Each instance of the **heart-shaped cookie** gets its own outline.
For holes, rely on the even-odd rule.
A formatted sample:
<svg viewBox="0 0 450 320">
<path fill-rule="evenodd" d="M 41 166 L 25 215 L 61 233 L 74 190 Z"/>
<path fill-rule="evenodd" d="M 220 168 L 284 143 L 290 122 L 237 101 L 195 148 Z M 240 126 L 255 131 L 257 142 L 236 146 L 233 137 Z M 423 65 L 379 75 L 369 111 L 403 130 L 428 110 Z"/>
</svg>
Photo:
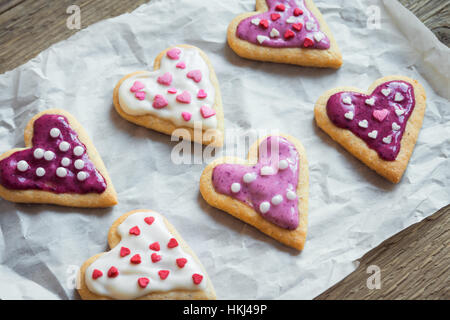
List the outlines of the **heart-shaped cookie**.
<svg viewBox="0 0 450 320">
<path fill-rule="evenodd" d="M 204 169 L 200 181 L 200 191 L 203 197 L 210 205 L 225 211 L 251 225 L 280 242 L 302 251 L 306 239 L 307 227 L 308 193 L 308 165 L 305 151 L 301 143 L 295 138 L 285 135 L 269 136 L 254 144 L 249 151 L 248 162 L 241 159 L 227 157 L 215 160 Z"/>
<path fill-rule="evenodd" d="M 223 146 L 223 139 L 224 123 L 221 96 L 218 81 L 212 66 L 206 54 L 196 47 L 187 45 L 180 45 L 166 49 L 159 54 L 154 63 L 154 72 L 140 71 L 129 74 L 120 80 L 114 90 L 113 97 L 115 109 L 124 118 L 136 124 L 170 135 L 208 145 L 217 146 Z"/>
<path fill-rule="evenodd" d="M 330 90 L 320 97 L 315 106 L 315 117 L 317 124 L 335 140 L 356 157 L 378 173 L 394 183 L 399 182 L 407 166 L 415 145 L 421 128 L 426 107 L 426 95 L 422 86 L 415 80 L 402 76 L 389 76 L 377 80 L 369 89 L 368 94 L 354 87 L 343 87 Z"/>
<path fill-rule="evenodd" d="M 99 299 L 141 299 L 145 300 L 168 299 L 216 299 L 213 286 L 205 270 L 196 256 L 180 236 L 172 225 L 160 214 L 150 210 L 136 210 L 127 213 L 115 221 L 110 229 L 108 236 L 108 241 L 111 251 L 98 254 L 87 260 L 80 269 L 78 290 L 82 299 L 88 300 Z"/>
<path fill-rule="evenodd" d="M 256 12 L 245 13 L 238 16 L 231 22 L 228 28 L 227 37 L 229 45 L 239 56 L 250 59 L 315 67 L 338 68 L 342 65 L 342 56 L 334 38 L 322 15 L 312 0 L 256 0 Z"/>
<path fill-rule="evenodd" d="M 27 125 L 24 132 L 25 148 L 18 148 L 10 150 L 0 156 L 0 196 L 9 201 L 25 203 L 46 203 L 77 207 L 107 207 L 117 204 L 116 193 L 102 160 L 85 131 L 75 118 L 67 112 L 57 109 L 52 109 L 41 112 L 33 117 Z"/>
</svg>

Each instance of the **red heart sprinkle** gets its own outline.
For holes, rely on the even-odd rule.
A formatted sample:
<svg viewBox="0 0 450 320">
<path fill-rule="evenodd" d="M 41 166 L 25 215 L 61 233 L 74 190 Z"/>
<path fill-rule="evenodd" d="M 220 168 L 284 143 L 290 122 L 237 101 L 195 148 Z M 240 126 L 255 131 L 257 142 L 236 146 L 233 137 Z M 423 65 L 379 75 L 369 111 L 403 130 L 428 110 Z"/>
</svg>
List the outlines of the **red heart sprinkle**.
<svg viewBox="0 0 450 320">
<path fill-rule="evenodd" d="M 300 23 L 296 23 L 292 25 L 293 29 L 296 29 L 294 30 L 300 31 L 302 29 L 303 25 Z"/>
<path fill-rule="evenodd" d="M 177 259 L 176 260 L 176 264 L 177 264 L 179 268 L 183 268 L 187 262 L 187 259 L 183 258 L 179 258 Z"/>
<path fill-rule="evenodd" d="M 284 35 L 285 40 L 286 39 L 290 39 L 294 37 L 295 35 L 295 33 L 291 30 L 287 30 Z"/>
<path fill-rule="evenodd" d="M 176 239 L 175 238 L 171 238 L 168 243 L 167 247 L 170 248 L 174 248 L 178 246 L 178 243 Z"/>
<path fill-rule="evenodd" d="M 113 266 L 108 270 L 107 276 L 108 275 L 109 278 L 114 278 L 118 276 L 119 274 L 119 272 L 117 268 Z"/>
<path fill-rule="evenodd" d="M 192 277 L 194 284 L 198 285 L 199 284 L 200 284 L 203 278 L 203 276 L 199 274 L 193 274 Z"/>
<path fill-rule="evenodd" d="M 260 20 L 260 21 L 259 25 L 265 29 L 267 29 L 269 24 L 268 25 L 268 20 L 264 19 Z"/>
<path fill-rule="evenodd" d="M 294 11 L 294 16 L 298 16 L 303 14 L 303 10 L 302 10 L 299 8 L 295 8 Z"/>
<path fill-rule="evenodd" d="M 275 9 L 278 11 L 284 11 L 285 9 L 285 5 L 283 4 L 280 4 L 276 5 Z"/>
<path fill-rule="evenodd" d="M 150 281 L 148 278 L 142 277 L 138 279 L 138 283 L 141 288 L 146 288 Z"/>
<path fill-rule="evenodd" d="M 191 113 L 187 112 L 182 112 L 182 116 L 185 121 L 189 121 L 191 119 L 192 115 Z"/>
<path fill-rule="evenodd" d="M 153 243 L 148 247 L 152 250 L 157 251 L 161 250 L 160 249 L 160 246 L 158 242 L 155 242 Z"/>
<path fill-rule="evenodd" d="M 312 47 L 314 45 L 314 41 L 308 38 L 305 38 L 303 45 L 305 48 L 310 47 Z"/>
<path fill-rule="evenodd" d="M 121 247 L 120 254 L 121 257 L 124 257 L 130 254 L 130 252 L 131 252 L 129 248 L 123 247 Z"/>
<path fill-rule="evenodd" d="M 136 226 L 132 227 L 129 231 L 129 234 L 136 235 L 136 236 L 140 235 L 140 230 L 138 226 Z"/>
<path fill-rule="evenodd" d="M 135 254 L 130 260 L 131 263 L 136 264 L 140 264 L 141 262 L 141 256 L 139 254 Z"/>
<path fill-rule="evenodd" d="M 102 271 L 98 270 L 99 269 L 94 269 L 93 274 L 92 272 L 92 277 L 94 280 L 102 276 L 103 275 Z"/>
<path fill-rule="evenodd" d="M 169 270 L 160 270 L 158 273 L 161 279 L 164 280 L 167 278 L 170 272 Z"/>
<path fill-rule="evenodd" d="M 155 218 L 153 217 L 147 217 L 143 220 L 149 225 L 150 225 L 154 222 Z"/>
<path fill-rule="evenodd" d="M 161 255 L 155 254 L 157 253 L 152 253 L 151 258 L 152 262 L 155 263 L 161 260 L 162 259 Z"/>
<path fill-rule="evenodd" d="M 272 13 L 270 16 L 272 21 L 274 21 L 278 20 L 281 16 L 280 14 L 276 13 Z"/>
</svg>

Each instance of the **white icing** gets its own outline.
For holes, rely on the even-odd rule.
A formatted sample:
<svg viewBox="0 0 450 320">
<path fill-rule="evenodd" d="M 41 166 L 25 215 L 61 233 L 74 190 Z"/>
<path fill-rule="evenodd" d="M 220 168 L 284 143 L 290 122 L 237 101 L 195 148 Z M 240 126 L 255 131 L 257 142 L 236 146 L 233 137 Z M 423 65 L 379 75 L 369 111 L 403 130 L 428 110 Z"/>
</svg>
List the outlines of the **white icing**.
<svg viewBox="0 0 450 320">
<path fill-rule="evenodd" d="M 348 112 L 344 114 L 344 116 L 346 119 L 353 120 L 354 116 L 354 113 L 352 111 L 348 111 Z"/>
<path fill-rule="evenodd" d="M 255 173 L 246 173 L 243 177 L 243 181 L 246 183 L 250 183 L 254 181 L 257 177 Z"/>
<path fill-rule="evenodd" d="M 347 96 L 346 97 L 342 99 L 342 102 L 345 104 L 350 105 L 352 104 L 352 100 L 351 97 Z"/>
<path fill-rule="evenodd" d="M 388 144 L 390 144 L 392 141 L 392 136 L 388 136 L 382 139 L 383 143 Z"/>
<path fill-rule="evenodd" d="M 35 174 L 39 177 L 40 177 L 44 176 L 46 172 L 44 168 L 40 167 L 38 167 L 35 172 L 37 173 Z"/>
<path fill-rule="evenodd" d="M 297 196 L 295 192 L 291 190 L 288 190 L 286 194 L 287 199 L 290 200 L 295 200 Z"/>
<path fill-rule="evenodd" d="M 70 146 L 70 144 L 68 142 L 64 141 L 62 141 L 59 145 L 59 150 L 63 152 L 65 152 L 69 150 Z"/>
<path fill-rule="evenodd" d="M 80 181 L 84 181 L 86 178 L 87 180 L 88 174 L 89 173 L 82 171 L 81 171 L 77 173 L 77 179 Z"/>
<path fill-rule="evenodd" d="M 79 159 L 77 159 L 76 161 L 75 159 L 74 165 L 76 169 L 80 170 L 84 168 L 85 164 L 83 160 Z"/>
<path fill-rule="evenodd" d="M 392 124 L 392 129 L 395 131 L 397 131 L 401 129 L 401 126 L 394 122 Z"/>
<path fill-rule="evenodd" d="M 277 195 L 273 197 L 271 201 L 273 205 L 278 205 L 283 201 L 283 197 L 281 195 Z"/>
<path fill-rule="evenodd" d="M 260 204 L 259 208 L 261 212 L 261 213 L 265 214 L 266 213 L 270 210 L 270 203 L 266 201 L 265 201 Z"/>
<path fill-rule="evenodd" d="M 55 155 L 55 153 L 49 150 L 48 150 L 44 152 L 44 159 L 48 161 L 50 161 L 54 159 Z"/>
<path fill-rule="evenodd" d="M 84 148 L 81 146 L 76 146 L 73 151 L 74 155 L 77 156 L 81 156 L 84 152 Z"/>
<path fill-rule="evenodd" d="M 213 107 L 215 102 L 216 92 L 215 88 L 210 79 L 210 70 L 207 64 L 201 56 L 198 50 L 194 48 L 178 48 L 181 52 L 179 55 L 179 59 L 173 60 L 164 55 L 160 62 L 160 69 L 152 72 L 146 72 L 138 74 L 125 80 L 119 88 L 119 99 L 120 105 L 126 113 L 135 116 L 151 114 L 170 121 L 176 125 L 194 127 L 194 123 L 201 123 L 204 129 L 217 128 L 217 118 L 215 115 L 204 119 L 199 109 L 203 106 Z M 178 90 L 177 94 L 167 94 L 168 87 L 157 82 L 158 77 L 168 72 L 172 75 L 172 82 L 169 86 Z M 135 94 L 129 90 L 133 85 L 135 81 L 141 82 L 144 86 L 143 90 L 146 94 L 145 100 L 140 100 L 136 99 Z M 161 95 L 167 100 L 168 105 L 159 109 L 153 108 L 153 101 L 156 95 Z M 176 100 L 178 94 L 187 91 L 191 97 L 191 101 L 189 104 L 181 103 Z M 200 82 L 196 82 L 191 79 L 187 78 L 187 73 L 193 70 L 200 70 L 202 77 Z M 208 97 L 201 99 L 197 98 L 197 94 L 202 88 L 206 93 Z M 182 116 L 182 112 L 187 112 L 191 114 L 191 119 L 186 122 Z M 186 69 L 177 68 L 176 65 L 181 62 L 185 62 Z"/>
<path fill-rule="evenodd" d="M 271 175 L 275 174 L 275 171 L 273 167 L 269 166 L 265 166 L 261 168 L 260 173 L 262 176 Z"/>
<path fill-rule="evenodd" d="M 60 133 L 60 130 L 57 128 L 52 128 L 50 131 L 50 135 L 52 138 L 56 138 L 59 137 Z"/>
<path fill-rule="evenodd" d="M 367 99 L 366 98 L 365 103 L 371 106 L 374 106 L 375 104 L 375 98 L 373 97 L 369 99 Z"/>
<path fill-rule="evenodd" d="M 279 166 L 277 167 L 281 170 L 284 170 L 288 168 L 289 164 L 287 160 L 284 159 L 279 161 Z"/>
<path fill-rule="evenodd" d="M 270 33 L 270 36 L 274 38 L 278 37 L 280 35 L 279 31 L 275 28 L 273 28 Z"/>
<path fill-rule="evenodd" d="M 29 167 L 28 163 L 24 160 L 20 160 L 17 164 L 17 169 L 22 172 L 28 171 Z"/>
<path fill-rule="evenodd" d="M 44 156 L 44 152 L 45 152 L 44 150 L 40 148 L 36 148 L 33 153 L 34 158 L 38 159 L 42 159 Z"/>
<path fill-rule="evenodd" d="M 69 166 L 71 162 L 71 160 L 69 158 L 65 157 L 64 156 L 61 160 L 61 165 L 65 167 Z"/>
<path fill-rule="evenodd" d="M 242 186 L 238 183 L 233 183 L 231 186 L 231 191 L 234 193 L 238 193 L 240 191 L 241 187 Z"/>
<path fill-rule="evenodd" d="M 387 97 L 388 96 L 390 95 L 391 91 L 390 89 L 382 89 L 381 91 L 383 95 Z"/>
<path fill-rule="evenodd" d="M 121 239 L 120 243 L 108 252 L 103 254 L 86 269 L 85 281 L 89 290 L 96 294 L 118 299 L 134 299 L 155 292 L 165 292 L 175 290 L 196 290 L 206 288 L 206 277 L 197 285 L 193 284 L 192 274 L 199 274 L 205 277 L 204 273 L 194 258 L 183 250 L 180 245 L 171 249 L 166 246 L 169 240 L 174 237 L 168 230 L 160 214 L 153 212 L 137 212 L 127 217 L 117 228 L 117 232 Z M 154 264 L 149 256 L 155 252 L 149 249 L 149 245 L 159 241 L 161 250 L 156 253 L 163 258 Z M 118 269 L 119 275 L 113 279 L 107 276 L 108 270 L 113 266 Z M 137 284 L 140 277 L 145 277 L 150 280 L 147 288 L 142 288 Z M 141 255 L 142 260 L 140 264 L 132 264 L 129 259 L 137 254 Z M 160 279 L 158 274 L 159 270 L 170 270 L 169 276 L 164 280 Z M 128 230 L 137 225 L 140 230 L 140 236 L 130 235 Z M 120 257 L 121 246 L 131 249 L 130 254 L 124 257 Z M 179 268 L 176 263 L 177 258 L 184 258 L 188 260 L 183 268 Z M 104 274 L 102 276 L 94 280 L 91 275 L 96 268 Z M 155 217 L 154 222 L 149 226 L 144 220 L 148 216 Z"/>
<path fill-rule="evenodd" d="M 369 124 L 367 120 L 363 120 L 359 122 L 358 125 L 362 128 L 368 128 L 368 127 Z"/>
<path fill-rule="evenodd" d="M 266 36 L 262 35 L 257 35 L 257 39 L 260 44 L 262 44 L 264 41 L 269 40 L 270 40 L 270 38 Z"/>
<path fill-rule="evenodd" d="M 56 171 L 56 175 L 61 178 L 63 178 L 67 176 L 67 171 L 66 169 L 62 167 L 58 167 Z"/>
<path fill-rule="evenodd" d="M 369 133 L 368 134 L 369 137 L 373 139 L 376 139 L 378 135 L 378 131 L 376 130 L 374 130 Z"/>
</svg>

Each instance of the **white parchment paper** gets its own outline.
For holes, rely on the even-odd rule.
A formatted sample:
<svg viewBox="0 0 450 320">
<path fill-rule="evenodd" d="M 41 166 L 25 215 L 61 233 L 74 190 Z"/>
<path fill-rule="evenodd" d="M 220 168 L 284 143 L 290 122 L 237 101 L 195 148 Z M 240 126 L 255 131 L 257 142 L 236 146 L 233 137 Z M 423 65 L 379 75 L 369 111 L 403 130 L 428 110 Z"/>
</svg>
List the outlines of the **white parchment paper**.
<svg viewBox="0 0 450 320">
<path fill-rule="evenodd" d="M 0 152 L 23 145 L 23 129 L 33 114 L 48 108 L 63 108 L 72 113 L 86 129 L 102 157 L 118 192 L 119 204 L 112 209 L 81 209 L 44 205 L 21 205 L 0 200 L 0 299 L 66 299 L 79 298 L 72 285 L 76 268 L 92 255 L 107 250 L 106 240 L 108 229 L 114 220 L 129 210 L 140 208 L 154 209 L 167 216 L 198 255 L 208 271 L 220 299 L 311 299 L 356 269 L 354 261 L 387 238 L 448 204 L 450 197 L 450 165 L 449 50 L 416 18 L 396 1 L 342 0 L 316 1 L 333 31 L 344 57 L 344 64 L 340 70 L 323 70 L 245 60 L 237 56 L 226 44 L 226 28 L 236 14 L 254 10 L 254 0 L 154 0 L 133 12 L 92 25 L 67 40 L 52 46 L 24 65 L 0 76 Z M 305 249 L 301 254 L 282 245 L 242 222 L 206 204 L 198 192 L 198 181 L 205 164 L 174 165 L 169 157 L 175 144 L 168 136 L 131 124 L 119 116 L 112 107 L 112 89 L 122 76 L 133 71 L 152 68 L 154 58 L 162 49 L 181 43 L 193 44 L 204 50 L 212 61 L 219 79 L 224 103 L 226 129 L 279 129 L 300 139 L 306 148 L 310 165 L 310 201 L 308 238 Z M 377 78 L 393 74 L 401 74 L 420 80 L 427 92 L 427 108 L 423 128 L 407 170 L 400 185 L 393 185 L 374 173 L 335 143 L 314 124 L 313 108 L 317 98 L 327 89 L 345 85 L 358 86 L 365 89 Z M 367 7 L 380 12 L 380 29 L 367 28 Z"/>
</svg>

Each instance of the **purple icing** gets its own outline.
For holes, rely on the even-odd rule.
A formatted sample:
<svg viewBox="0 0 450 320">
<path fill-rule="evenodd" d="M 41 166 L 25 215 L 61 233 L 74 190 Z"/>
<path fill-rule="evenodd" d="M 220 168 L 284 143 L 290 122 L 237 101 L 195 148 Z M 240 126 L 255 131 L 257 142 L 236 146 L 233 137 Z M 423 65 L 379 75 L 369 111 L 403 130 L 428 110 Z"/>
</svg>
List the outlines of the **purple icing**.
<svg viewBox="0 0 450 320">
<path fill-rule="evenodd" d="M 259 159 L 257 164 L 253 166 L 248 166 L 236 164 L 222 164 L 215 167 L 213 172 L 212 179 L 216 192 L 230 196 L 245 203 L 261 214 L 267 220 L 285 229 L 293 230 L 297 228 L 299 223 L 298 200 L 296 193 L 298 183 L 299 165 L 299 155 L 294 145 L 286 139 L 282 137 L 275 137 L 271 136 L 264 140 L 259 147 Z M 249 183 L 244 181 L 244 175 L 252 172 L 255 176 L 255 180 Z M 261 169 L 268 166 L 275 171 L 270 175 L 261 175 Z M 261 212 L 260 205 L 264 202 L 270 203 L 270 209 L 265 213 Z M 240 183 L 240 189 L 237 193 L 232 191 L 232 183 Z M 281 203 L 276 205 L 271 201 L 277 195 L 281 196 Z M 282 170 L 281 162 L 287 163 L 290 165 Z M 290 191 L 292 199 L 288 199 L 287 193 Z"/>
<path fill-rule="evenodd" d="M 241 21 L 237 28 L 236 34 L 238 38 L 263 46 L 281 48 L 306 47 L 325 50 L 330 48 L 330 42 L 328 38 L 324 33 L 320 31 L 320 25 L 317 19 L 313 14 L 306 6 L 304 0 L 266 0 L 267 6 L 269 7 L 269 11 L 253 16 L 249 17 Z M 268 21 L 268 28 L 251 23 L 253 19 L 264 19 Z M 293 38 L 285 39 L 285 33 L 289 30 L 295 34 Z M 274 27 L 279 33 L 279 37 L 271 37 L 270 33 Z M 293 27 L 294 23 L 301 23 L 303 28 L 299 31 Z M 285 11 L 280 11 L 276 10 L 276 6 L 280 4 L 285 5 Z M 273 13 L 281 15 L 278 20 L 274 21 L 270 18 Z M 293 15 L 296 8 L 302 9 L 303 13 L 297 16 Z M 265 36 L 269 38 L 260 43 L 257 36 Z M 292 23 L 288 23 L 289 19 L 296 20 Z M 310 23 L 313 27 L 310 31 L 308 25 Z M 323 37 L 319 42 L 315 37 Z M 309 39 L 306 44 L 304 39 Z"/>
<path fill-rule="evenodd" d="M 327 103 L 327 114 L 331 121 L 337 126 L 344 129 L 348 129 L 367 143 L 370 148 L 375 150 L 382 159 L 389 161 L 394 161 L 399 153 L 401 140 L 408 120 L 414 108 L 415 104 L 414 89 L 411 84 L 403 81 L 392 81 L 384 83 L 376 88 L 370 96 L 359 93 L 351 92 L 340 92 L 331 96 Z M 368 128 L 360 127 L 360 122 L 363 122 L 367 120 Z M 377 133 L 377 138 L 372 138 L 368 135 L 375 130 Z M 374 99 L 374 107 L 365 102 L 369 99 Z M 344 103 L 343 99 L 351 98 L 351 105 Z M 383 118 L 378 115 L 383 112 L 388 115 Z M 385 90 L 391 90 L 386 97 L 387 91 Z M 353 119 L 349 119 L 353 113 Z M 346 113 L 349 118 L 346 118 Z"/>
<path fill-rule="evenodd" d="M 20 190 L 35 189 L 60 193 L 76 193 L 83 194 L 92 192 L 97 193 L 101 193 L 105 191 L 106 187 L 106 182 L 102 175 L 97 171 L 84 150 L 80 157 L 74 154 L 74 147 L 79 146 L 86 150 L 85 145 L 79 140 L 76 132 L 72 130 L 66 118 L 60 115 L 45 114 L 37 119 L 34 123 L 34 132 L 32 140 L 32 148 L 16 152 L 4 159 L 0 161 L 0 184 L 9 189 Z M 34 157 L 34 152 L 37 148 L 54 152 L 55 156 L 52 160 L 48 161 L 44 158 L 38 159 Z M 22 173 L 17 167 L 17 163 L 22 160 L 28 162 L 28 169 Z M 58 167 L 64 167 L 67 171 L 67 176 L 63 178 L 57 176 L 56 171 Z M 59 149 L 59 144 L 64 141 L 68 142 L 71 145 L 68 151 L 64 152 Z M 87 172 L 88 176 L 84 181 L 77 180 L 77 173 L 81 171 Z M 58 128 L 61 133 L 57 138 L 50 137 L 50 130 L 53 128 Z M 78 159 L 84 160 L 84 167 L 80 170 L 75 168 L 74 162 Z M 61 164 L 62 157 L 66 157 L 70 159 L 70 164 L 65 167 Z M 36 168 L 44 168 L 45 174 L 40 178 L 36 173 Z"/>
</svg>

